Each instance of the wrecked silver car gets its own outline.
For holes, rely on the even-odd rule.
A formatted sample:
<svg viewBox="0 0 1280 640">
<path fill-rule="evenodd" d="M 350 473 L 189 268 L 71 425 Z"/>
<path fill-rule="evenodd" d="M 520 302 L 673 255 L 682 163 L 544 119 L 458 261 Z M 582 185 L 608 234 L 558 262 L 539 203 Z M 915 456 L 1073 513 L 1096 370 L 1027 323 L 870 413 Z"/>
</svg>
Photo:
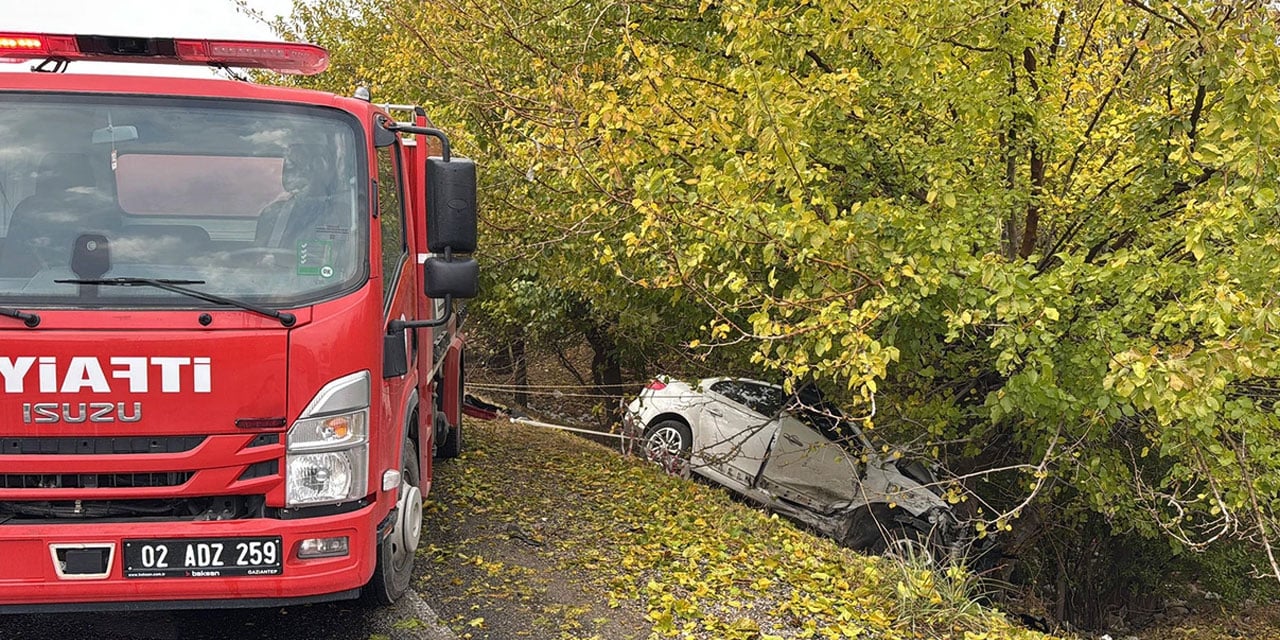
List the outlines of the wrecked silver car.
<svg viewBox="0 0 1280 640">
<path fill-rule="evenodd" d="M 734 378 L 710 378 L 691 383 L 668 379 L 653 380 L 628 407 L 624 415 L 624 433 L 631 435 L 637 452 L 677 473 L 692 473 L 724 487 L 859 551 L 921 556 L 940 562 L 954 557 L 958 529 L 950 506 L 938 495 L 938 482 L 922 463 L 911 463 L 877 449 L 861 430 L 812 386 L 790 395 L 779 386 L 760 381 Z"/>
</svg>

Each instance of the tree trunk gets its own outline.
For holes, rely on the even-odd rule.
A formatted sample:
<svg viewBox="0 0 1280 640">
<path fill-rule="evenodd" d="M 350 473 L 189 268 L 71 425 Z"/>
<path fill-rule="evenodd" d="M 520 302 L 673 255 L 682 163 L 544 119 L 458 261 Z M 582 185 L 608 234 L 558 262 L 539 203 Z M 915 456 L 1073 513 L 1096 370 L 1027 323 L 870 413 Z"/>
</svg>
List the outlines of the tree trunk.
<svg viewBox="0 0 1280 640">
<path fill-rule="evenodd" d="M 1035 251 L 1038 237 L 1041 206 L 1040 200 L 1042 196 L 1045 179 L 1045 162 L 1038 145 L 1032 144 L 1030 162 L 1030 202 L 1028 203 L 1023 231 L 1023 237 L 1019 254 L 1021 258 L 1029 258 Z"/>
<path fill-rule="evenodd" d="M 592 368 L 592 379 L 596 387 L 596 394 L 602 398 L 605 403 L 601 426 L 607 428 L 621 419 L 621 397 L 622 374 L 617 344 L 604 325 L 588 322 L 584 331 L 584 336 L 593 351 Z"/>
</svg>

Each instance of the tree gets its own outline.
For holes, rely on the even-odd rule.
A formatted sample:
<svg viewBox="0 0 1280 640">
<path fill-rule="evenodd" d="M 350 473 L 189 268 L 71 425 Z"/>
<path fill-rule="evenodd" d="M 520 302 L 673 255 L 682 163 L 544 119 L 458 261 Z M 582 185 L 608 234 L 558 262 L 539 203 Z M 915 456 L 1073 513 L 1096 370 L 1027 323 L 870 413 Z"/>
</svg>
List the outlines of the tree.
<svg viewBox="0 0 1280 640">
<path fill-rule="evenodd" d="M 1101 0 L 1077 2 L 966 0 L 858 4 L 839 1 L 705 0 L 698 6 L 643 1 L 610 3 L 438 0 L 426 3 L 332 2 L 294 12 L 297 31 L 332 47 L 341 73 L 406 90 L 413 86 L 490 161 L 488 226 L 503 232 L 505 244 L 541 250 L 508 253 L 544 283 L 572 293 L 619 344 L 670 349 L 687 339 L 701 353 L 842 389 L 849 404 L 877 404 L 876 427 L 919 439 L 946 461 L 990 524 L 1015 545 L 1035 549 L 1061 521 L 1111 536 L 1164 540 L 1175 551 L 1246 540 L 1266 555 L 1259 571 L 1280 579 L 1275 551 L 1280 474 L 1277 432 L 1277 218 L 1280 59 L 1272 10 L 1260 2 Z M 1060 576 L 1084 546 L 1058 548 Z"/>
</svg>

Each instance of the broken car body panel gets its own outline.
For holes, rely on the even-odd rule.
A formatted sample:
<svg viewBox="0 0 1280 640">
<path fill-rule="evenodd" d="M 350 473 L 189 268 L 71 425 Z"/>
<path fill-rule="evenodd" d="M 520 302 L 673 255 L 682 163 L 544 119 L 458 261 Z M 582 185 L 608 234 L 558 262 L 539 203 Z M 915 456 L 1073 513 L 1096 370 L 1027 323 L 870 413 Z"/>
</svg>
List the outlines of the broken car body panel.
<svg viewBox="0 0 1280 640">
<path fill-rule="evenodd" d="M 883 523 L 883 529 L 907 523 L 923 532 L 951 519 L 949 505 L 925 484 L 900 472 L 893 457 L 879 454 L 858 427 L 825 402 L 819 411 L 800 404 L 776 385 L 753 380 L 728 378 L 709 378 L 693 383 L 664 379 L 646 389 L 627 407 L 627 433 L 640 439 L 655 426 L 674 419 L 687 425 L 692 437 L 686 457 L 687 470 L 723 486 L 772 510 L 840 541 L 846 540 L 858 514 L 882 510 L 895 514 L 893 523 Z"/>
</svg>

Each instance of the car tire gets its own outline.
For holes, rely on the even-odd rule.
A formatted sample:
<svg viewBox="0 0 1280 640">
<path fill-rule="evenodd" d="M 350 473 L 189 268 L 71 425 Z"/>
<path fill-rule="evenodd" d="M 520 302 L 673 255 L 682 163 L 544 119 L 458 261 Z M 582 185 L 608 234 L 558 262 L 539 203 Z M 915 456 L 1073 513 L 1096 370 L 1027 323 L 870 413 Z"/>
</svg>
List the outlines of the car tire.
<svg viewBox="0 0 1280 640">
<path fill-rule="evenodd" d="M 926 566 L 933 566 L 939 559 L 932 544 L 925 533 L 908 525 L 904 525 L 887 530 L 877 545 L 876 554 L 891 559 L 912 564 L 920 564 Z"/>
<path fill-rule="evenodd" d="M 416 552 L 421 538 L 422 522 L 422 495 L 420 491 L 420 472 L 417 449 L 412 440 L 406 438 L 403 445 L 401 483 L 395 519 L 391 532 L 378 544 L 377 561 L 373 575 L 363 589 L 363 597 L 366 603 L 379 606 L 393 604 L 407 591 L 411 583 Z"/>
<path fill-rule="evenodd" d="M 666 468 L 670 473 L 681 475 L 687 474 L 693 441 L 691 428 L 680 420 L 666 419 L 651 424 L 645 431 L 643 437 L 643 451 L 646 459 Z"/>
<path fill-rule="evenodd" d="M 905 516 L 914 522 L 903 522 L 898 519 L 902 511 L 890 509 L 887 505 L 875 505 L 855 511 L 843 542 L 846 546 L 869 555 L 879 555 L 910 563 L 920 563 L 932 566 L 942 566 L 952 560 L 950 527 L 923 529 L 924 524 L 911 516 Z"/>
</svg>

